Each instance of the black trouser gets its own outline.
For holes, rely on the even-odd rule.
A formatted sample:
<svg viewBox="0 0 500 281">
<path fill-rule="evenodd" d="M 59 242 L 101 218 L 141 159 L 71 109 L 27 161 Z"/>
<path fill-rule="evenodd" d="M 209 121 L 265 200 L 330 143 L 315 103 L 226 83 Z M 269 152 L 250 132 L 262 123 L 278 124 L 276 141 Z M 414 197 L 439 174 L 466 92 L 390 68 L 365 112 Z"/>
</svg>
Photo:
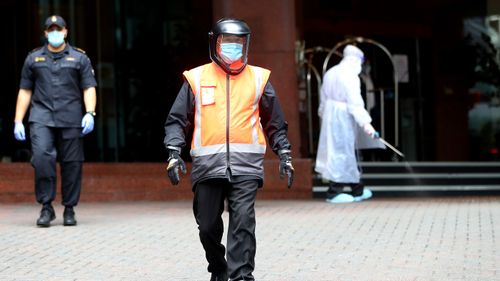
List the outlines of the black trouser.
<svg viewBox="0 0 500 281">
<path fill-rule="evenodd" d="M 351 192 L 350 192 L 352 196 L 361 196 L 363 193 L 364 186 L 362 182 L 356 183 L 341 183 L 330 181 L 329 183 L 329 187 L 327 193 L 327 198 L 330 199 L 343 192 L 344 185 L 345 186 L 350 186 L 351 190 Z"/>
<path fill-rule="evenodd" d="M 252 273 L 254 269 L 256 248 L 255 227 L 256 223 L 254 205 L 259 182 L 255 180 L 249 180 L 236 183 L 231 183 L 226 179 L 213 179 L 196 184 L 193 205 L 194 216 L 198 225 L 200 239 L 205 251 L 207 260 L 209 264 L 208 271 L 214 273 L 219 273 L 227 269 L 230 278 L 238 280 L 254 280 Z M 224 257 L 225 249 L 221 242 L 224 228 L 221 216 L 224 210 L 224 201 L 226 197 L 228 201 L 229 222 L 227 238 L 227 263 Z"/>
<path fill-rule="evenodd" d="M 30 123 L 30 134 L 32 146 L 32 159 L 31 163 L 35 170 L 35 191 L 37 203 L 45 204 L 49 204 L 55 199 L 56 191 L 56 161 L 60 160 L 61 172 L 62 202 L 64 206 L 72 207 L 77 205 L 80 197 L 83 154 L 83 141 L 80 128 L 61 128 L 49 127 L 36 123 Z"/>
</svg>

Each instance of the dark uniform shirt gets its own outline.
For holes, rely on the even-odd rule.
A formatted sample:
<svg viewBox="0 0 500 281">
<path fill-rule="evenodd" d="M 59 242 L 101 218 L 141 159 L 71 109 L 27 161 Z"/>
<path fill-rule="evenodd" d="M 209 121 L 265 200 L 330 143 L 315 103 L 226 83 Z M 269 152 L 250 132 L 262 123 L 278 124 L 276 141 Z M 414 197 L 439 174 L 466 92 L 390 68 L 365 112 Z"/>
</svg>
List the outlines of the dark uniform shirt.
<svg viewBox="0 0 500 281">
<path fill-rule="evenodd" d="M 83 51 L 66 43 L 65 49 L 60 53 L 55 54 L 49 51 L 47 45 L 39 48 L 29 53 L 25 61 L 21 74 L 20 88 L 32 90 L 29 122 L 34 122 L 43 124 L 52 127 L 81 127 L 82 111 L 82 90 L 97 86 L 90 60 Z"/>
</svg>

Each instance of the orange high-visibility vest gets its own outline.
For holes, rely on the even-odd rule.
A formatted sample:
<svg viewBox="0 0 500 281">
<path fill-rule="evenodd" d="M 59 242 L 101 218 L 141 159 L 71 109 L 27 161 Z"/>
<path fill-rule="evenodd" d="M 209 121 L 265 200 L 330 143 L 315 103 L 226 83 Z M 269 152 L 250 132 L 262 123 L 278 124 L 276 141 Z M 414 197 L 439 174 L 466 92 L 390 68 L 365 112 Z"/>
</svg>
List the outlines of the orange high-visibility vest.
<svg viewBox="0 0 500 281">
<path fill-rule="evenodd" d="M 266 69 L 248 65 L 239 75 L 228 75 L 213 62 L 182 73 L 190 85 L 195 97 L 194 129 L 191 147 L 191 154 L 193 158 L 207 156 L 222 153 L 246 154 L 247 153 L 264 155 L 266 148 L 266 141 L 260 121 L 259 110 L 259 102 L 271 72 Z"/>
</svg>

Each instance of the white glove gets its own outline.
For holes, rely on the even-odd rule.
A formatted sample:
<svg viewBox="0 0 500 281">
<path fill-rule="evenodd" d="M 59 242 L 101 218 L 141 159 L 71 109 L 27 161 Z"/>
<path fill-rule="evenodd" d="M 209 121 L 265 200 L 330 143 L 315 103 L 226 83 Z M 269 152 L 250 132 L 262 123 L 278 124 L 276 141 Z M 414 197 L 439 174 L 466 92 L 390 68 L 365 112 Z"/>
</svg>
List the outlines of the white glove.
<svg viewBox="0 0 500 281">
<path fill-rule="evenodd" d="M 364 132 L 370 136 L 370 137 L 374 138 L 379 135 L 378 134 L 370 123 L 368 123 L 363 126 L 363 128 Z"/>
</svg>

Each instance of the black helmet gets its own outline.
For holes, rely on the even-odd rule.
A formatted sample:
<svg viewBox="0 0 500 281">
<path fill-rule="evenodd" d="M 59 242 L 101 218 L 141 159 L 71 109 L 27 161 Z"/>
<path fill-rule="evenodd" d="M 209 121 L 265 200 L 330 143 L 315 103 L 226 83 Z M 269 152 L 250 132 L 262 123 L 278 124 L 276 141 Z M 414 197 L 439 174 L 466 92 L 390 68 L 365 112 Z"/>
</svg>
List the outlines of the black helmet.
<svg viewBox="0 0 500 281">
<path fill-rule="evenodd" d="M 224 18 L 217 22 L 209 33 L 209 51 L 211 60 L 221 67 L 225 72 L 232 75 L 239 74 L 244 69 L 247 64 L 249 42 L 250 40 L 250 29 L 244 21 L 236 19 Z M 224 38 L 234 38 L 238 39 L 238 43 L 241 43 L 242 47 L 242 53 L 241 58 L 239 58 L 235 61 L 229 62 L 220 55 L 220 45 Z"/>
</svg>

